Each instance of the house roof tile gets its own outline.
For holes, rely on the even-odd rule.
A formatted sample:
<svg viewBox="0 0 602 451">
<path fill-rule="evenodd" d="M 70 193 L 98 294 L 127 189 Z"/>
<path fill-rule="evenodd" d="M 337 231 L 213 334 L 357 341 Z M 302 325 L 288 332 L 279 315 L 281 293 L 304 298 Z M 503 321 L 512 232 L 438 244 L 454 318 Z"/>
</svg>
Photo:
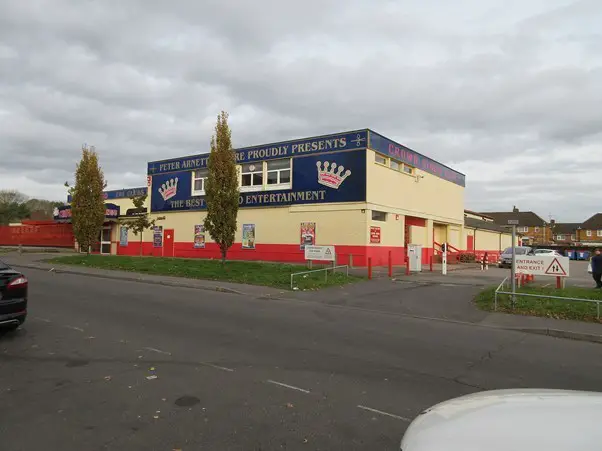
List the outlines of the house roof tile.
<svg viewBox="0 0 602 451">
<path fill-rule="evenodd" d="M 597 213 L 585 221 L 581 226 L 582 229 L 587 230 L 602 230 L 602 213 Z"/>
<path fill-rule="evenodd" d="M 492 217 L 495 223 L 501 225 L 507 225 L 509 220 L 514 220 L 518 219 L 519 223 L 518 226 L 540 227 L 548 224 L 543 219 L 533 212 L 529 211 L 524 212 L 484 212 L 480 214 Z"/>
</svg>

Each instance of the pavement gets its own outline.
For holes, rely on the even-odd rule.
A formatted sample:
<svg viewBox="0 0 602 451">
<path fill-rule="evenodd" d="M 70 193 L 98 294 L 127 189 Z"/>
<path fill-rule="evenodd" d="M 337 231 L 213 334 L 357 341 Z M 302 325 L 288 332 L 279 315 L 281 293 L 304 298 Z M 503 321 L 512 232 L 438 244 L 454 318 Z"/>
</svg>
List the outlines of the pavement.
<svg viewBox="0 0 602 451">
<path fill-rule="evenodd" d="M 345 289 L 300 293 L 298 298 L 274 298 L 30 269 L 30 317 L 20 330 L 0 336 L 0 443 L 10 444 L 11 451 L 50 449 L 120 450 L 397 450 L 402 436 L 410 421 L 426 407 L 453 397 L 486 389 L 528 387 L 602 391 L 602 345 L 595 343 L 562 339 L 481 325 L 487 316 L 462 322 L 447 318 L 418 318 L 429 303 L 442 310 L 449 302 L 448 316 L 461 306 L 465 295 L 478 287 L 434 284 L 405 286 L 395 281 L 381 285 L 382 304 L 361 304 L 369 283 L 354 285 L 355 297 L 344 296 Z M 384 302 L 387 290 L 400 300 L 397 304 Z"/>
</svg>

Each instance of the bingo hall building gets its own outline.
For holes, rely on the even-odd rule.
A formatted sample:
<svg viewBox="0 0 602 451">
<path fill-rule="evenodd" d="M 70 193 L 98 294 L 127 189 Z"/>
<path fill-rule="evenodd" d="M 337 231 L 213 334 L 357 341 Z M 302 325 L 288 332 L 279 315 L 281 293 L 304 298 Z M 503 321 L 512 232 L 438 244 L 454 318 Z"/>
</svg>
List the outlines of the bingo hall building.
<svg viewBox="0 0 602 451">
<path fill-rule="evenodd" d="M 238 221 L 235 243 L 229 251 L 228 259 L 292 262 L 304 262 L 304 245 L 336 245 L 337 263 L 346 265 L 352 255 L 353 265 L 366 265 L 369 256 L 375 265 L 386 264 L 391 250 L 394 264 L 403 264 L 409 244 L 421 245 L 423 262 L 427 262 L 439 243 L 447 242 L 456 249 L 464 249 L 464 175 L 448 167 L 368 129 L 235 149 L 240 190 Z M 158 227 L 143 234 L 143 254 L 170 257 L 219 258 L 219 249 L 202 225 L 206 212 L 205 193 L 208 153 L 150 162 L 147 168 L 147 206 Z M 117 223 L 112 224 L 110 254 L 139 255 L 139 238 Z M 136 214 L 129 199 L 112 191 L 109 199 L 120 208 L 121 215 Z"/>
</svg>

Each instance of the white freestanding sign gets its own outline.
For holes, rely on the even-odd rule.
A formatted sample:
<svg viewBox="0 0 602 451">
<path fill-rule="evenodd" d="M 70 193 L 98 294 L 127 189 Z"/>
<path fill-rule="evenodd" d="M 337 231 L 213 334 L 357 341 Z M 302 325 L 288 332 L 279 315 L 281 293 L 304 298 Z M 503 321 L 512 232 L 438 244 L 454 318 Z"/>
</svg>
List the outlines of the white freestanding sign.
<svg viewBox="0 0 602 451">
<path fill-rule="evenodd" d="M 306 245 L 304 250 L 305 252 L 305 260 L 310 261 L 335 261 L 335 246 L 326 246 Z"/>
<path fill-rule="evenodd" d="M 547 276 L 564 277 L 569 277 L 569 257 L 541 256 L 517 256 L 515 258 L 516 273 L 519 274 Z"/>
</svg>

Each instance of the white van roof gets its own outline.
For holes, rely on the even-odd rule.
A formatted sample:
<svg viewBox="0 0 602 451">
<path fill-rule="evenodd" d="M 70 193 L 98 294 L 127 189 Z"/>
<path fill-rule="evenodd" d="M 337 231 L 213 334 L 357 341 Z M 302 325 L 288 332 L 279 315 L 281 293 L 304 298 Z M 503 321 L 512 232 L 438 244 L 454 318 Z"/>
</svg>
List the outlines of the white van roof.
<svg viewBox="0 0 602 451">
<path fill-rule="evenodd" d="M 564 390 L 530 389 L 486 391 L 453 399 L 431 407 L 417 417 L 408 428 L 401 443 L 401 451 L 533 451 L 538 450 L 545 451 L 576 450 L 585 451 L 602 449 L 602 393 Z"/>
</svg>

